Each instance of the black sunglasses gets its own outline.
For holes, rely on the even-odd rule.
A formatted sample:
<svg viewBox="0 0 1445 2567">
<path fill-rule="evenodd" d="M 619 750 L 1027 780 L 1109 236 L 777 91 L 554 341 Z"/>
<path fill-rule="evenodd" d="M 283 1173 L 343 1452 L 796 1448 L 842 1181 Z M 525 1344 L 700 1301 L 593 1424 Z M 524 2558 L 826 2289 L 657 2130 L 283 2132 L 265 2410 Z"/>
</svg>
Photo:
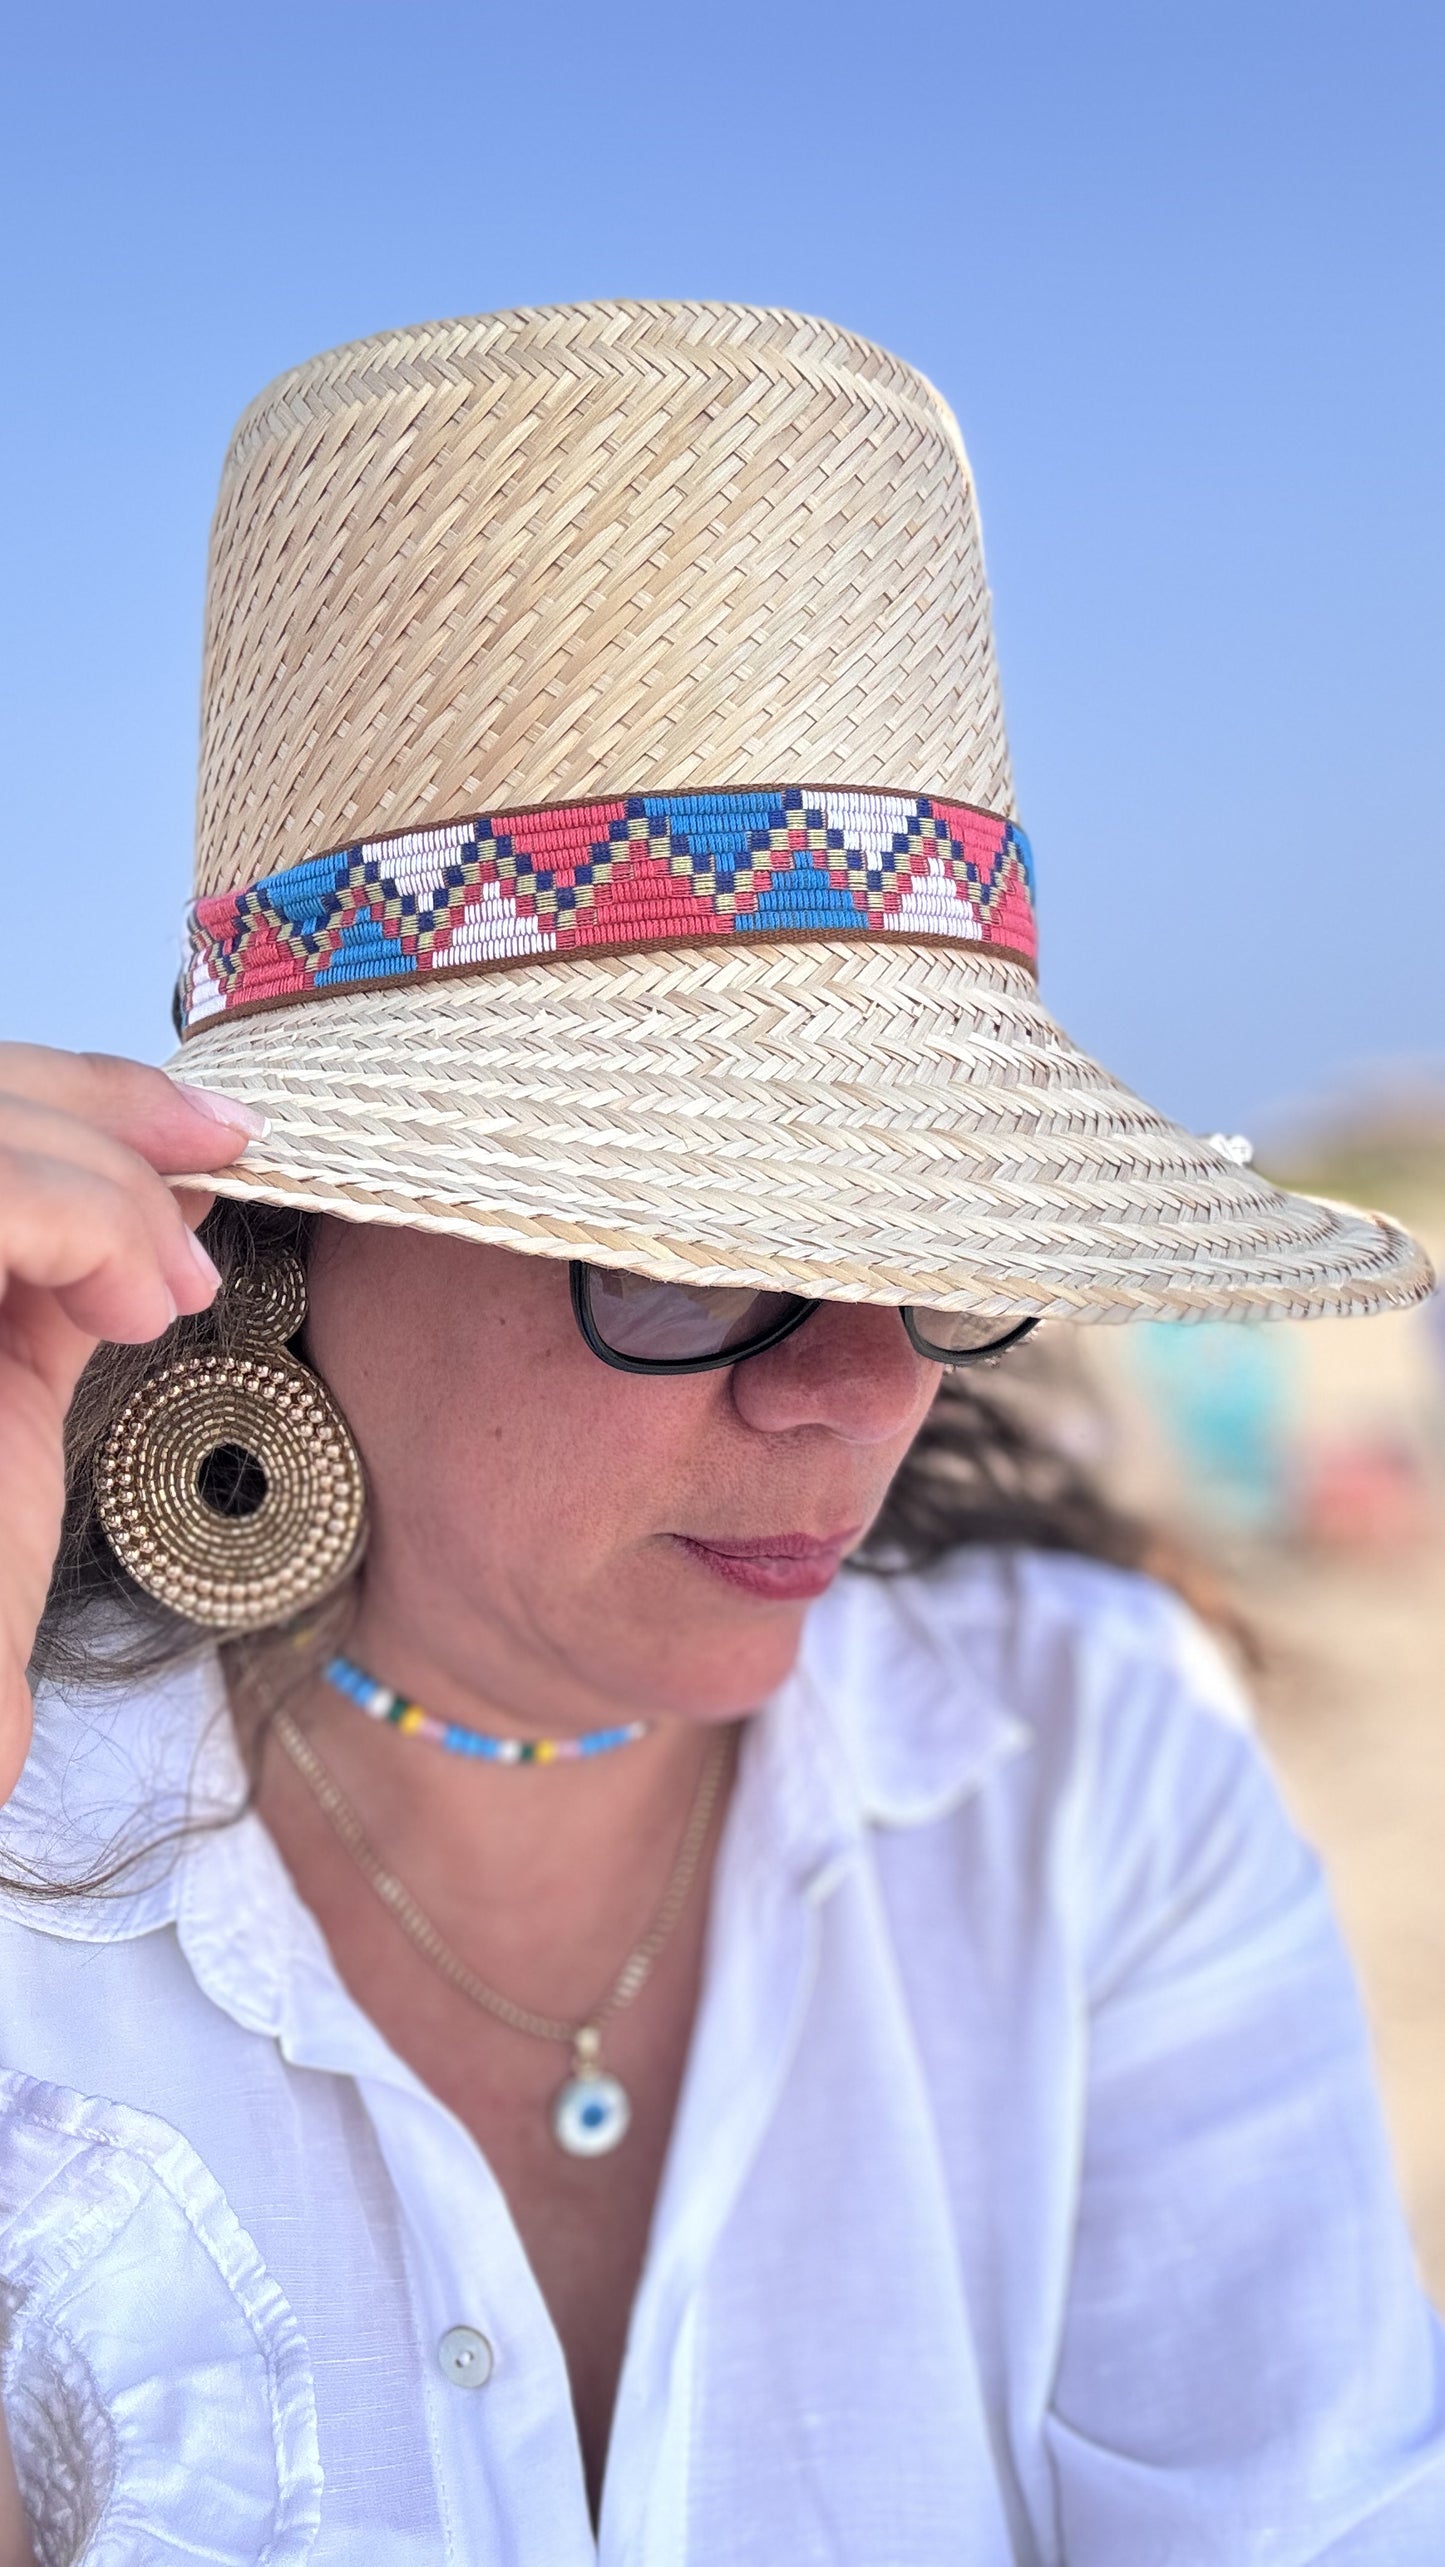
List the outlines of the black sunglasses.
<svg viewBox="0 0 1445 2567">
<path fill-rule="evenodd" d="M 698 1373 L 737 1364 L 781 1342 L 800 1327 L 820 1305 L 817 1300 L 741 1287 L 675 1284 L 573 1260 L 570 1265 L 571 1302 L 582 1337 L 595 1355 L 617 1369 L 638 1374 L 671 1375 Z M 903 1306 L 899 1317 L 917 1353 L 949 1368 L 978 1364 L 1018 1344 L 1039 1325 L 1030 1317 L 999 1333 L 996 1322 L 966 1314 Z"/>
</svg>

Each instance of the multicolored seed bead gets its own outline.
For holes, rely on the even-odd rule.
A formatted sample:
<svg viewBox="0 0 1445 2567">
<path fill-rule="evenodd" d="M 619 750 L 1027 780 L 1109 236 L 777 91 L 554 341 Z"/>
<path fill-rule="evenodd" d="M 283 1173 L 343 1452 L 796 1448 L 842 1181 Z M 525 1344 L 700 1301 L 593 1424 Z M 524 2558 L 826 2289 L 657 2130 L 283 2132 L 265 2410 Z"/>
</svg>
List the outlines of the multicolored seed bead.
<svg viewBox="0 0 1445 2567">
<path fill-rule="evenodd" d="M 493 1736 L 437 1719 L 411 1700 L 376 1680 L 345 1656 L 336 1653 L 322 1670 L 327 1682 L 370 1717 L 398 1728 L 403 1734 L 422 1737 L 452 1753 L 512 1765 L 579 1761 L 637 1741 L 648 1734 L 650 1724 L 640 1720 L 556 1740 Z"/>
</svg>

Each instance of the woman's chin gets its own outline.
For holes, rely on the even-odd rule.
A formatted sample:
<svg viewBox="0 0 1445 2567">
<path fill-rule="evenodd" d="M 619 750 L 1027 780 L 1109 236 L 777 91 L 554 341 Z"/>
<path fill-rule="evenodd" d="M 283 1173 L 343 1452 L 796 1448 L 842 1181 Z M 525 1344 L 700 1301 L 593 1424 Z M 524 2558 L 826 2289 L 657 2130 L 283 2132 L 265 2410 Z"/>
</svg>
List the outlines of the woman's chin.
<svg viewBox="0 0 1445 2567">
<path fill-rule="evenodd" d="M 637 1688 L 622 1687 L 626 1699 L 648 1697 L 660 1715 L 692 1721 L 714 1721 L 743 1717 L 757 1710 L 785 1681 L 797 1660 L 806 1610 L 803 1604 L 759 1606 L 754 1603 L 750 1614 L 738 1613 L 730 1630 L 713 1623 L 706 1633 L 683 1634 L 674 1628 L 660 1637 L 659 1650 Z"/>
</svg>

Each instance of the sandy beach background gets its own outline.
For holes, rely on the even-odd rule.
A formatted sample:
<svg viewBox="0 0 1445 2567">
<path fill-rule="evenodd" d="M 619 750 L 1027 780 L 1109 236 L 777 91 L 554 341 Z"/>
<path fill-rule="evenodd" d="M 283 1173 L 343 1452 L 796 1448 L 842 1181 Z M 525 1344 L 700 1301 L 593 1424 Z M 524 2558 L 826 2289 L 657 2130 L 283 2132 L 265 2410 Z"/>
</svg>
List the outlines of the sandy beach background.
<svg viewBox="0 0 1445 2567">
<path fill-rule="evenodd" d="M 1298 1822 L 1322 1854 L 1366 1994 L 1400 2174 L 1424 2268 L 1436 2300 L 1445 2306 L 1445 1301 L 1438 1296 L 1418 1312 L 1370 1322 L 1082 1332 L 1064 1359 L 1067 1432 L 1119 1496 L 1177 1532 L 1257 1637 L 1262 1663 L 1250 1680 L 1266 1745 Z M 1391 1211 L 1416 1230 L 1445 1270 L 1445 1105 L 1415 1103 L 1335 1126 L 1262 1162 L 1280 1181 Z"/>
</svg>

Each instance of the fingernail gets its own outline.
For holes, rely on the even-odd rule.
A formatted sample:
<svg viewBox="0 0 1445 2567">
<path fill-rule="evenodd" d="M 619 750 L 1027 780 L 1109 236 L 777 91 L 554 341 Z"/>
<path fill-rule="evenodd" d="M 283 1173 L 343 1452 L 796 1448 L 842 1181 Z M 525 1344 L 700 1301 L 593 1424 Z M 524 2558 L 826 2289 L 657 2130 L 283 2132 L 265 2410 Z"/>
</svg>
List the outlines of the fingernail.
<svg viewBox="0 0 1445 2567">
<path fill-rule="evenodd" d="M 179 1094 L 206 1117 L 230 1129 L 244 1133 L 249 1138 L 265 1138 L 271 1129 L 269 1118 L 244 1102 L 176 1080 L 172 1081 Z"/>
<path fill-rule="evenodd" d="M 220 1287 L 221 1277 L 218 1269 L 201 1242 L 192 1233 L 186 1232 L 186 1243 L 198 1272 L 214 1293 Z"/>
</svg>

